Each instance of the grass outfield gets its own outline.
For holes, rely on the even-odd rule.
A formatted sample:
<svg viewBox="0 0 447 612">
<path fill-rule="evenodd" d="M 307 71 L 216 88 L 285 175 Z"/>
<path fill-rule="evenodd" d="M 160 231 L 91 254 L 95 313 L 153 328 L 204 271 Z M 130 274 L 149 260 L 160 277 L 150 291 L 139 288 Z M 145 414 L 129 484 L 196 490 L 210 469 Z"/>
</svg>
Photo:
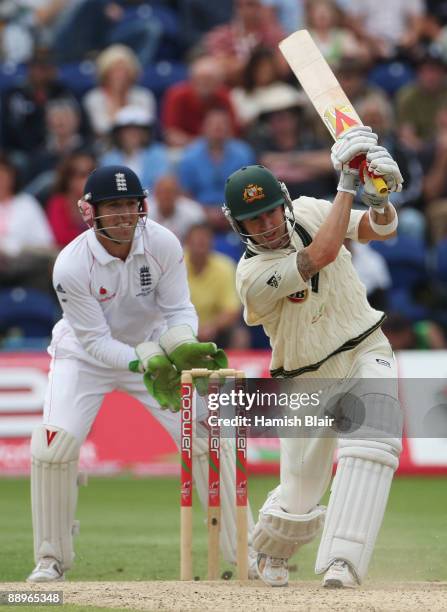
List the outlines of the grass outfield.
<svg viewBox="0 0 447 612">
<path fill-rule="evenodd" d="M 170 478 L 140 479 L 121 477 L 117 478 L 91 478 L 88 487 L 81 489 L 77 517 L 81 522 L 81 533 L 75 542 L 77 556 L 74 568 L 69 573 L 70 580 L 110 581 L 159 580 L 178 580 L 179 554 L 179 480 Z M 397 478 L 394 483 L 383 526 L 378 541 L 369 574 L 371 580 L 390 581 L 447 581 L 447 478 Z M 29 481 L 25 479 L 1 479 L 0 484 L 0 578 L 1 582 L 22 581 L 32 568 L 32 537 L 29 495 Z M 206 563 L 206 532 L 204 524 L 205 516 L 195 500 L 194 530 L 195 574 L 204 578 Z M 303 548 L 296 558 L 300 572 L 291 574 L 292 579 L 316 580 L 313 571 L 317 541 Z M 269 490 L 278 484 L 276 478 L 252 477 L 249 484 L 253 508 L 258 509 Z"/>
</svg>

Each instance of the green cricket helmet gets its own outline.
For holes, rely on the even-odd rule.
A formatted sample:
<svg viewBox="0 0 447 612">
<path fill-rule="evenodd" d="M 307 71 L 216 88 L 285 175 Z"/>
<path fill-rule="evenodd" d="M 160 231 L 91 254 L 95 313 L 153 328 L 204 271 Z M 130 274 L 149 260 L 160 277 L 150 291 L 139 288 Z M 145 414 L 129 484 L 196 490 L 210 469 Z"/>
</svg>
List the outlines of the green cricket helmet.
<svg viewBox="0 0 447 612">
<path fill-rule="evenodd" d="M 254 238 L 254 236 L 244 233 L 241 223 L 245 220 L 254 218 L 279 206 L 283 206 L 288 215 L 293 217 L 293 211 L 291 199 L 285 184 L 278 180 L 272 172 L 262 165 L 243 166 L 228 177 L 225 187 L 225 203 L 222 209 L 231 226 L 241 237 L 245 242 L 244 238 Z"/>
</svg>

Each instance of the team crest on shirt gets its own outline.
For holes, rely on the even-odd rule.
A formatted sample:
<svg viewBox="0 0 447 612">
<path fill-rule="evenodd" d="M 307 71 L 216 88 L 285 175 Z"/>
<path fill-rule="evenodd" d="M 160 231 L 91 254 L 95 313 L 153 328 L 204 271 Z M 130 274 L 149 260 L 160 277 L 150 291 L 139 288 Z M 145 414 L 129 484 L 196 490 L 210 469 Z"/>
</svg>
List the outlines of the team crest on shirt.
<svg viewBox="0 0 447 612">
<path fill-rule="evenodd" d="M 250 184 L 245 187 L 243 194 L 243 198 L 245 202 L 250 203 L 265 198 L 265 196 L 263 188 L 255 184 Z"/>
<path fill-rule="evenodd" d="M 113 299 L 116 295 L 116 292 L 110 292 L 107 288 L 102 285 L 97 289 L 96 290 L 96 299 L 101 303 L 106 302 Z"/>
<path fill-rule="evenodd" d="M 149 266 L 145 265 L 139 268 L 139 278 L 141 291 L 137 295 L 137 297 L 142 296 L 148 295 L 152 290 L 152 277 L 151 272 Z"/>
<path fill-rule="evenodd" d="M 288 296 L 287 297 L 288 300 L 294 303 L 301 303 L 307 300 L 307 299 L 309 295 L 309 291 L 310 290 L 306 289 L 297 292 Z"/>
</svg>

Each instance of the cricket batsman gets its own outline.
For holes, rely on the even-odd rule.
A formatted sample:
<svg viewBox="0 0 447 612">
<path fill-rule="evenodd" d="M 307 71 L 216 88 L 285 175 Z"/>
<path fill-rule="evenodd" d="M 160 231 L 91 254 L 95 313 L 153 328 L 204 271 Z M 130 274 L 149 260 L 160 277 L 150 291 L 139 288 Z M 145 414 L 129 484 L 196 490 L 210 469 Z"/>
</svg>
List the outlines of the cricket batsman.
<svg viewBox="0 0 447 612">
<path fill-rule="evenodd" d="M 76 527 L 75 514 L 78 492 L 78 463 L 80 448 L 93 424 L 105 394 L 117 389 L 127 392 L 141 402 L 180 445 L 180 373 L 183 369 L 198 368 L 216 369 L 227 366 L 226 354 L 212 343 L 199 343 L 196 338 L 198 319 L 190 300 L 182 249 L 178 240 L 170 231 L 147 218 L 147 195 L 135 173 L 126 166 L 107 166 L 95 170 L 87 179 L 83 197 L 79 203 L 81 213 L 89 228 L 61 251 L 54 266 L 53 284 L 63 311 L 63 318 L 54 326 L 50 348 L 51 363 L 42 424 L 33 431 L 31 443 L 31 488 L 35 567 L 28 579 L 31 583 L 63 580 L 74 560 L 73 535 Z M 235 489 L 235 454 L 230 445 L 223 443 L 221 457 L 223 493 L 221 547 L 225 560 L 234 563 L 236 558 L 235 504 L 231 502 Z M 207 504 L 208 482 L 208 437 L 195 436 L 193 451 L 195 482 L 202 504 Z M 249 512 L 249 531 L 254 524 Z M 123 410 L 123 427 L 127 419 Z"/>
<path fill-rule="evenodd" d="M 381 330 L 384 314 L 371 308 L 343 241 L 347 238 L 358 241 L 385 240 L 395 236 L 399 219 L 387 195 L 378 195 L 368 178 L 361 198 L 368 211 L 351 210 L 360 183 L 358 165 L 359 156 L 365 156 L 368 170 L 383 177 L 390 191 L 401 191 L 402 178 L 399 168 L 386 149 L 377 145 L 377 137 L 368 126 L 350 128 L 332 147 L 332 163 L 341 176 L 333 203 L 308 197 L 291 200 L 286 187 L 265 167 L 258 165 L 243 167 L 228 178 L 226 184 L 224 212 L 233 228 L 248 246 L 238 265 L 236 281 L 247 325 L 262 325 L 272 345 L 271 371 L 272 377 L 327 379 L 385 379 L 392 391 L 386 405 L 375 406 L 372 398 L 365 412 L 379 410 L 388 417 L 397 408 L 397 373 L 391 346 Z M 338 438 L 339 460 L 327 510 L 319 503 L 330 481 L 337 437 L 281 438 L 280 485 L 269 495 L 260 512 L 254 535 L 258 575 L 270 586 L 285 586 L 288 582 L 288 560 L 301 546 L 314 538 L 324 523 L 324 528 L 316 562 L 316 574 L 324 574 L 324 587 L 355 587 L 364 580 L 384 513 L 392 479 L 401 449 L 401 427 L 396 436 Z"/>
</svg>

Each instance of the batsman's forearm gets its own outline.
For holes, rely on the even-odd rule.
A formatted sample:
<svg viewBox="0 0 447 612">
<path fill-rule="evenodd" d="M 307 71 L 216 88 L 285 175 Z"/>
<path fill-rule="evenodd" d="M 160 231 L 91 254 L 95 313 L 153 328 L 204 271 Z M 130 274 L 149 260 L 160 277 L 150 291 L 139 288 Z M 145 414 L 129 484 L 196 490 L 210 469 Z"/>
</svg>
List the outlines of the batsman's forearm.
<svg viewBox="0 0 447 612">
<path fill-rule="evenodd" d="M 321 226 L 316 234 L 312 244 L 308 248 L 314 247 L 315 251 L 323 254 L 332 261 L 337 255 L 345 239 L 349 222 L 354 198 L 352 194 L 344 192 L 338 192 L 335 198 L 329 214 Z"/>
<path fill-rule="evenodd" d="M 345 192 L 338 192 L 332 206 L 329 214 L 319 229 L 312 243 L 307 247 L 297 253 L 297 266 L 302 278 L 306 281 L 314 275 L 321 269 L 330 263 L 335 260 L 346 236 L 354 197 L 352 194 Z"/>
</svg>

